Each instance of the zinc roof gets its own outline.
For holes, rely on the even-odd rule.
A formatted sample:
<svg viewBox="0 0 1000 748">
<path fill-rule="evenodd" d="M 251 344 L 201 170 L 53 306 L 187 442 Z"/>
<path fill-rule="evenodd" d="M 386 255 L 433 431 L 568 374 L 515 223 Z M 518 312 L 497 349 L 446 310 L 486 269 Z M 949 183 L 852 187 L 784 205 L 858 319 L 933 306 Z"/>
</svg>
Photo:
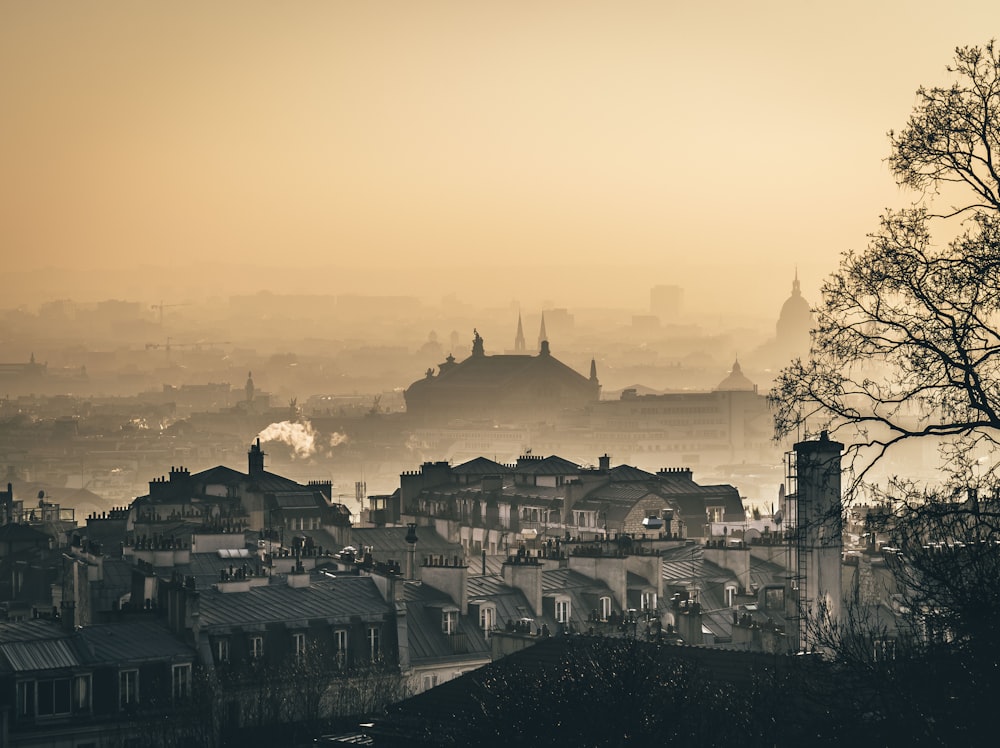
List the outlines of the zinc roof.
<svg viewBox="0 0 1000 748">
<path fill-rule="evenodd" d="M 391 611 L 391 606 L 386 602 L 370 577 L 343 576 L 335 578 L 315 578 L 307 587 L 292 588 L 276 577 L 269 585 L 256 587 L 240 592 L 221 592 L 216 589 L 202 590 L 200 596 L 200 619 L 202 627 L 238 628 L 242 626 L 281 623 L 292 617 L 305 620 L 324 619 L 331 623 L 347 622 L 355 616 L 367 621 L 383 620 Z"/>
<path fill-rule="evenodd" d="M 9 668 L 15 672 L 53 670 L 77 667 L 81 664 L 80 659 L 71 643 L 68 639 L 48 639 L 50 640 L 10 642 L 0 645 L 0 651 Z"/>
</svg>

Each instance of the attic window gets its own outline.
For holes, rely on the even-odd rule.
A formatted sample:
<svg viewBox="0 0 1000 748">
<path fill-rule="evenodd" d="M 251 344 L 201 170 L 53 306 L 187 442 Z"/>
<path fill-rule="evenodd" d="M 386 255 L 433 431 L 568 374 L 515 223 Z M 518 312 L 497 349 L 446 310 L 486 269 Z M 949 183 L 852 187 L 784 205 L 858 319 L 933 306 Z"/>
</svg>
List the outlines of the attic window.
<svg viewBox="0 0 1000 748">
<path fill-rule="evenodd" d="M 725 588 L 725 598 L 727 607 L 733 607 L 736 593 L 737 589 L 735 585 L 727 585 Z"/>
<path fill-rule="evenodd" d="M 457 608 L 448 608 L 442 610 L 442 632 L 447 635 L 451 635 L 456 633 L 458 624 L 458 612 Z"/>
<path fill-rule="evenodd" d="M 571 613 L 570 606 L 570 602 L 569 598 L 557 598 L 555 602 L 555 617 L 557 622 L 561 624 L 566 624 L 569 622 Z"/>
<path fill-rule="evenodd" d="M 494 607 L 490 605 L 481 605 L 479 609 L 479 625 L 488 639 L 494 627 L 496 618 L 496 612 Z"/>
<path fill-rule="evenodd" d="M 600 603 L 601 607 L 600 610 L 601 620 L 606 621 L 610 617 L 612 610 L 612 602 L 610 597 L 606 596 L 600 598 Z"/>
</svg>

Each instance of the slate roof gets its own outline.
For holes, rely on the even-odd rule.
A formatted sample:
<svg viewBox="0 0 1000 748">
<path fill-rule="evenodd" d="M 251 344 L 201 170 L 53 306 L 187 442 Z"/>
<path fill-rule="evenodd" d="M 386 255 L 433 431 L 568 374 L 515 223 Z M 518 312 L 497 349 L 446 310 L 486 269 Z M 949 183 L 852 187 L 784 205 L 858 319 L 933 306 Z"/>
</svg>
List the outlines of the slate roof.
<svg viewBox="0 0 1000 748">
<path fill-rule="evenodd" d="M 449 607 L 456 607 L 453 601 L 444 593 L 426 584 L 405 583 L 404 596 L 407 614 L 407 628 L 410 662 L 417 665 L 427 662 L 442 662 L 450 660 L 490 659 L 491 646 L 471 614 L 458 615 L 458 631 L 466 640 L 468 652 L 458 654 L 454 652 L 452 639 L 442 632 L 442 609 Z"/>
<path fill-rule="evenodd" d="M 629 465 L 619 465 L 610 469 L 608 473 L 612 482 L 628 482 L 639 481 L 654 480 L 658 477 L 654 474 Z"/>
<path fill-rule="evenodd" d="M 381 527 L 377 528 L 352 528 L 350 535 L 352 545 L 360 550 L 364 546 L 372 546 L 375 560 L 385 561 L 391 559 L 402 561 L 407 550 L 405 538 L 408 533 L 408 527 Z M 465 551 L 460 544 L 450 542 L 430 526 L 418 526 L 416 530 L 417 540 L 415 551 L 417 562 L 421 562 L 424 556 L 430 554 L 440 554 L 448 556 L 463 555 Z"/>
<path fill-rule="evenodd" d="M 194 658 L 194 649 L 186 645 L 175 637 L 164 625 L 153 621 L 140 621 L 91 625 L 79 629 L 79 635 L 89 654 L 88 661 L 94 664 L 104 663 L 135 664 L 153 660 L 173 659 L 186 661 Z"/>
<path fill-rule="evenodd" d="M 194 657 L 194 650 L 172 635 L 160 621 L 136 621 L 99 624 L 78 628 L 71 632 L 66 631 L 56 622 L 48 620 L 33 620 L 0 625 L 0 672 L 24 672 L 61 670 L 107 664 L 138 664 L 147 661 L 169 659 L 177 661 L 191 661 Z"/>
<path fill-rule="evenodd" d="M 319 505 L 317 494 L 320 492 L 299 490 L 293 490 L 277 494 L 273 498 L 273 502 L 279 509 L 314 509 Z M 324 501 L 322 505 L 326 505 Z"/>
<path fill-rule="evenodd" d="M 230 485 L 237 484 L 247 479 L 247 474 L 240 472 L 228 467 L 220 465 L 192 475 L 191 480 L 200 483 Z"/>
<path fill-rule="evenodd" d="M 51 638 L 46 640 L 22 641 L 0 644 L 0 655 L 5 660 L 6 670 L 16 672 L 56 670 L 77 667 L 81 665 L 81 659 L 69 638 Z"/>
<path fill-rule="evenodd" d="M 514 469 L 510 466 L 501 464 L 484 457 L 477 457 L 452 468 L 452 473 L 458 475 L 485 475 L 508 474 L 513 473 Z"/>
<path fill-rule="evenodd" d="M 539 615 L 534 614 L 525 595 L 521 590 L 506 585 L 500 575 L 469 576 L 467 586 L 470 603 L 479 600 L 491 601 L 496 607 L 496 619 L 498 627 L 503 628 L 508 620 L 515 621 L 523 617 L 534 619 L 537 628 L 546 623 L 552 632 L 557 631 L 557 625 L 554 618 L 543 612 Z"/>
<path fill-rule="evenodd" d="M 24 542 L 47 543 L 49 539 L 49 535 L 26 524 L 6 524 L 0 526 L 0 542 Z"/>
<path fill-rule="evenodd" d="M 200 594 L 200 621 L 203 629 L 215 628 L 228 630 L 244 627 L 287 622 L 291 616 L 298 620 L 326 619 L 329 624 L 348 623 L 355 616 L 365 621 L 382 621 L 392 610 L 370 577 L 345 575 L 334 578 L 314 578 L 308 587 L 292 588 L 276 576 L 269 585 L 256 587 L 243 592 L 221 592 L 215 589 L 202 590 Z"/>
<path fill-rule="evenodd" d="M 532 475 L 573 475 L 579 473 L 581 469 L 580 465 L 555 455 L 551 455 L 541 460 L 532 460 L 522 463 L 515 468 L 515 474 Z"/>
<path fill-rule="evenodd" d="M 542 576 L 543 598 L 554 598 L 558 596 L 566 596 L 570 598 L 570 622 L 577 631 L 585 631 L 590 623 L 586 620 L 593 610 L 600 610 L 600 597 L 615 598 L 610 589 L 604 582 L 590 578 L 576 571 L 565 568 L 555 568 L 551 569 L 543 569 Z"/>
</svg>

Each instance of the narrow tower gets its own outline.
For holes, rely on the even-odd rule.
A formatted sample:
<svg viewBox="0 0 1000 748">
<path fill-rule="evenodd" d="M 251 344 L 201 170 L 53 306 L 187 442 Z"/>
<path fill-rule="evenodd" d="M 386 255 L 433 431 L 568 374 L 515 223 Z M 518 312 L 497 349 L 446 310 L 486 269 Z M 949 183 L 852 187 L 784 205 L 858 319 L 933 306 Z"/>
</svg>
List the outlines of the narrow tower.
<svg viewBox="0 0 1000 748">
<path fill-rule="evenodd" d="M 824 430 L 817 440 L 796 443 L 792 454 L 788 455 L 788 489 L 785 502 L 785 526 L 788 540 L 789 608 L 798 624 L 789 634 L 795 637 L 793 644 L 795 651 L 812 651 L 822 647 L 824 636 L 841 620 L 842 600 L 841 584 L 842 542 L 841 456 L 845 445 L 830 440 Z"/>
<path fill-rule="evenodd" d="M 541 353 L 543 347 L 543 343 L 548 341 L 548 337 L 546 332 L 544 316 L 544 312 L 542 312 L 541 319 L 539 336 L 538 341 L 538 348 Z"/>
<path fill-rule="evenodd" d="M 526 350 L 526 345 L 523 330 L 521 315 L 519 311 L 518 317 L 517 328 L 514 347 L 514 352 L 518 354 L 523 354 Z"/>
</svg>

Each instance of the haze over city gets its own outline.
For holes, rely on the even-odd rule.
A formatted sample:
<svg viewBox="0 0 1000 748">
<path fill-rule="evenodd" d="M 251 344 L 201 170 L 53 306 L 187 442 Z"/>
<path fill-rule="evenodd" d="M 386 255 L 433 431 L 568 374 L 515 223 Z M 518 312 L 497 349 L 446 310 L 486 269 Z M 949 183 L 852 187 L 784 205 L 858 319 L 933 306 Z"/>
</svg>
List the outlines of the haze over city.
<svg viewBox="0 0 1000 748">
<path fill-rule="evenodd" d="M 370 290 L 496 302 L 631 305 L 636 277 L 685 286 L 691 309 L 772 318 L 797 266 L 810 301 L 842 250 L 862 247 L 882 208 L 901 200 L 885 165 L 888 130 L 903 126 L 916 87 L 942 78 L 942 62 L 956 45 L 980 37 L 997 9 L 981 1 L 956 3 L 946 15 L 930 2 L 846 3 L 808 7 L 792 2 L 687 4 L 656 2 L 424 3 L 295 3 L 294 10 L 263 2 L 222 2 L 182 8 L 167 4 L 35 2 L 0 7 L 0 93 L 5 103 L 5 136 L 0 143 L 0 225 L 8 304 L 49 298 L 162 300 L 261 290 L 315 293 Z"/>
</svg>

